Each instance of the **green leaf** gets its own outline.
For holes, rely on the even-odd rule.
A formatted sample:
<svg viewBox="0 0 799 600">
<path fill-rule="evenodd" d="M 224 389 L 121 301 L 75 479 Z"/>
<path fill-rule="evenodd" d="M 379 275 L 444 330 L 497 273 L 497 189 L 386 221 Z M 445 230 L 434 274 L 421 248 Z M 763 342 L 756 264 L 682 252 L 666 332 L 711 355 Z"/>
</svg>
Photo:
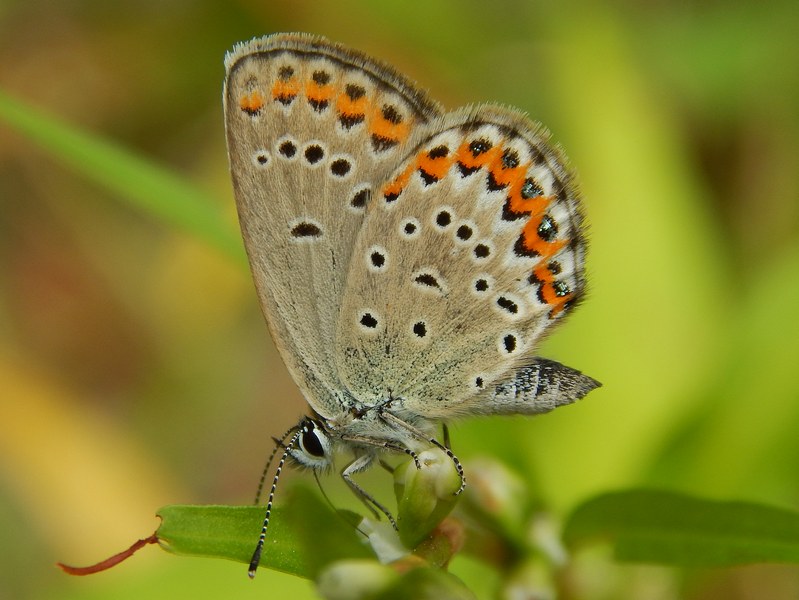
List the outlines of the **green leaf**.
<svg viewBox="0 0 799 600">
<path fill-rule="evenodd" d="M 310 491 L 298 486 L 284 495 L 285 508 L 273 509 L 260 566 L 308 578 L 314 578 L 323 566 L 335 560 L 368 557 L 373 557 L 368 547 L 360 543 L 357 532 L 351 521 L 358 516 L 344 512 L 336 514 Z M 161 508 L 157 513 L 162 522 L 156 534 L 163 549 L 175 554 L 229 559 L 248 565 L 256 545 L 264 515 L 264 508 L 259 506 L 205 506 L 172 505 Z M 247 569 L 242 566 L 242 577 Z"/>
<path fill-rule="evenodd" d="M 657 563 L 684 566 L 728 566 L 762 562 L 799 562 L 799 512 L 752 503 L 705 500 L 671 492 L 632 490 L 605 494 L 592 499 L 578 507 L 569 518 L 564 531 L 564 539 L 569 548 L 598 538 L 608 540 L 614 545 L 617 558 L 624 561 Z"/>
<path fill-rule="evenodd" d="M 161 508 L 157 514 L 163 520 L 157 532 L 160 545 L 166 550 L 178 555 L 200 556 L 229 559 L 248 564 L 253 553 L 259 535 L 264 509 L 256 506 L 205 506 L 171 505 Z M 310 577 L 309 566 L 301 545 L 285 517 L 286 510 L 275 509 L 272 513 L 272 517 L 261 564 L 270 568 L 304 577 Z M 246 568 L 242 567 L 242 576 L 246 575 Z"/>
<path fill-rule="evenodd" d="M 219 208 L 219 202 L 165 169 L 110 141 L 83 131 L 14 99 L 0 90 L 0 119 L 37 144 L 54 158 L 103 187 L 135 207 L 169 224 L 177 226 L 195 235 L 237 261 L 245 261 L 240 236 Z"/>
</svg>

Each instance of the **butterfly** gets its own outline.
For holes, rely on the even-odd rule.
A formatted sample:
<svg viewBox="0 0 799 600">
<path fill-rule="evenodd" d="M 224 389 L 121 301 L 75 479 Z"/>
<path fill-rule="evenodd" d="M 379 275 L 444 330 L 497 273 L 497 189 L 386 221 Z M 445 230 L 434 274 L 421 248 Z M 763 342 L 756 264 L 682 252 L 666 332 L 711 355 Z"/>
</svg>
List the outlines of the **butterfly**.
<svg viewBox="0 0 799 600">
<path fill-rule="evenodd" d="M 370 466 L 382 452 L 404 452 L 416 460 L 417 453 L 434 445 L 446 452 L 459 471 L 462 491 L 465 479 L 459 460 L 436 436 L 437 427 L 461 416 L 539 414 L 582 398 L 600 383 L 574 369 L 535 355 L 536 344 L 571 312 L 584 295 L 586 243 L 582 208 L 573 173 L 545 130 L 518 111 L 492 104 L 474 105 L 447 112 L 398 71 L 362 53 L 309 34 L 276 34 L 239 44 L 226 57 L 224 108 L 230 169 L 241 228 L 260 303 L 275 344 L 312 411 L 280 440 L 284 450 L 267 504 L 267 514 L 249 573 L 254 576 L 267 530 L 277 478 L 286 458 L 318 471 L 331 467 L 334 454 L 347 449 L 353 456 L 340 475 L 369 508 L 391 514 L 352 478 Z"/>
</svg>

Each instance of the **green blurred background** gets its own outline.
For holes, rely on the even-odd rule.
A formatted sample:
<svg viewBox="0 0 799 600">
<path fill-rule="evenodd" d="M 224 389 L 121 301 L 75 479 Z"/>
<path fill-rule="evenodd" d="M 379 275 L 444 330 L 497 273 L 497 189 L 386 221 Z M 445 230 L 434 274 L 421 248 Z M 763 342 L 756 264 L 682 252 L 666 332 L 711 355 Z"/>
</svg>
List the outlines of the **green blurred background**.
<svg viewBox="0 0 799 600">
<path fill-rule="evenodd" d="M 518 106 L 549 126 L 579 171 L 591 229 L 590 298 L 542 348 L 542 354 L 581 369 L 605 383 L 582 403 L 536 419 L 486 419 L 453 426 L 453 447 L 466 464 L 482 455 L 498 456 L 526 477 L 543 503 L 562 519 L 574 505 L 603 490 L 654 485 L 711 498 L 752 500 L 796 508 L 799 501 L 799 5 L 793 0 L 763 3 L 545 2 L 465 0 L 160 2 L 1 0 L 0 5 L 0 88 L 22 101 L 161 164 L 216 200 L 232 231 L 237 226 L 226 158 L 221 103 L 224 52 L 236 42 L 280 30 L 319 33 L 390 61 L 450 108 L 470 102 L 495 101 Z M 306 410 L 269 339 L 247 268 L 198 239 L 121 201 L 0 122 L 0 532 L 0 598 L 313 598 L 312 583 L 268 571 L 248 582 L 243 564 L 173 557 L 152 548 L 110 572 L 81 580 L 60 574 L 52 563 L 90 564 L 153 532 L 156 508 L 169 503 L 249 503 L 271 442 Z M 799 598 L 799 568 L 760 566 L 685 574 L 655 567 L 616 566 L 600 553 L 582 567 L 590 598 Z M 490 590 L 492 574 L 459 567 L 465 573 Z M 378 472 L 369 485 L 390 497 L 389 478 Z"/>
</svg>

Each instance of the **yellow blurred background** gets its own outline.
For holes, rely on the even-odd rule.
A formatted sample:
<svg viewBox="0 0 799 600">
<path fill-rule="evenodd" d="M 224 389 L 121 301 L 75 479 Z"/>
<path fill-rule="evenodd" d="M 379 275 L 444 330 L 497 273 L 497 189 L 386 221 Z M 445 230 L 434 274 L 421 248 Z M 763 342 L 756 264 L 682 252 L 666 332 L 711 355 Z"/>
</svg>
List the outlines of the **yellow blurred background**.
<svg viewBox="0 0 799 600">
<path fill-rule="evenodd" d="M 227 165 L 221 108 L 222 59 L 235 42 L 282 30 L 319 33 L 392 63 L 450 108 L 471 102 L 496 101 L 520 107 L 552 130 L 580 174 L 591 233 L 589 298 L 540 353 L 580 369 L 605 383 L 582 403 L 536 419 L 486 419 L 454 424 L 453 445 L 465 463 L 485 454 L 499 457 L 523 474 L 559 519 L 596 492 L 651 485 L 713 498 L 753 500 L 795 508 L 799 503 L 799 97 L 799 5 L 792 0 L 765 3 L 547 2 L 464 0 L 314 1 L 310 0 L 156 1 L 3 0 L 0 4 L 0 90 L 86 132 L 109 139 L 171 171 L 217 201 L 231 231 L 237 227 Z M 0 121 L 0 532 L 0 598 L 314 597 L 312 583 L 266 571 L 253 583 L 246 580 L 244 564 L 172 557 L 152 547 L 113 571 L 88 578 L 70 578 L 53 568 L 56 560 L 83 565 L 102 559 L 156 529 L 155 509 L 170 503 L 249 503 L 272 441 L 307 410 L 269 340 L 247 268 L 198 239 L 123 202 Z M 797 598 L 799 569 L 764 566 L 686 574 L 660 568 L 604 565 L 591 598 Z M 371 484 L 391 496 L 385 473 Z"/>
</svg>

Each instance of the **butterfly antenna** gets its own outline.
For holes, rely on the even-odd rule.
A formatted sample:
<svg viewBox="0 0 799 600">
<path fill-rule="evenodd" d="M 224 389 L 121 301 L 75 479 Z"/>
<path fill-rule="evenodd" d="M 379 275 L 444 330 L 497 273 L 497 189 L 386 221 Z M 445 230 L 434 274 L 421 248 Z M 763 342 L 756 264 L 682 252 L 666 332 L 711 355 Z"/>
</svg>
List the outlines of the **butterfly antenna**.
<svg viewBox="0 0 799 600">
<path fill-rule="evenodd" d="M 269 523 L 274 497 L 281 472 L 287 458 L 290 452 L 298 440 L 302 432 L 299 428 L 286 446 L 276 469 L 268 499 L 265 516 L 257 545 L 250 562 L 248 574 L 251 579 L 255 577 L 259 564 Z"/>
<path fill-rule="evenodd" d="M 295 425 L 284 433 L 279 439 L 274 437 L 275 446 L 268 459 L 262 472 L 257 489 L 254 502 L 255 506 L 259 504 L 268 472 L 279 448 L 285 448 L 284 441 L 299 428 Z"/>
</svg>

